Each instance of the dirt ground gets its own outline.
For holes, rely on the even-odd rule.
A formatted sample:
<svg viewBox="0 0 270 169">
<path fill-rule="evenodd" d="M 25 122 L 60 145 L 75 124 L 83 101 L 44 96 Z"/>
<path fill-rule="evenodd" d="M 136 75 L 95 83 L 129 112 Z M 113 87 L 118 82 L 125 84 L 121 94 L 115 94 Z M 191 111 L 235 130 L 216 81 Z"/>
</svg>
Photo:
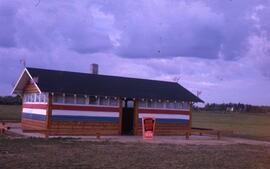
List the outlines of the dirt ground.
<svg viewBox="0 0 270 169">
<path fill-rule="evenodd" d="M 201 136 L 192 134 L 189 138 L 188 141 L 185 136 L 155 136 L 153 140 L 143 140 L 142 136 L 101 136 L 101 138 L 96 140 L 96 136 L 68 136 L 66 137 L 62 136 L 62 138 L 79 138 L 80 141 L 108 141 L 124 143 L 139 143 L 143 142 L 161 144 L 178 144 L 183 145 L 187 144 L 194 145 L 224 145 L 239 144 L 258 145 L 269 146 L 270 148 L 270 141 L 260 140 L 256 138 L 246 138 L 234 136 L 230 136 L 222 135 L 220 140 L 218 140 L 216 135 L 203 135 Z M 12 138 L 32 138 L 30 137 L 39 138 L 45 138 L 45 135 L 40 133 L 26 133 L 22 131 L 20 123 L 6 123 L 10 128 L 8 132 L 10 136 L 12 133 Z M 55 138 L 54 136 L 50 136 L 50 138 Z"/>
<path fill-rule="evenodd" d="M 131 143 L 133 142 L 124 143 L 109 141 L 101 141 L 97 142 L 91 141 L 83 141 L 75 139 L 48 139 L 28 138 L 12 139 L 5 137 L 0 137 L 0 165 L 3 169 L 8 168 L 12 169 L 19 168 L 63 168 L 67 169 L 90 168 L 98 169 L 105 168 L 126 168 L 133 169 L 137 168 L 152 169 L 163 169 L 167 168 L 174 169 L 224 169 L 252 169 L 256 168 L 265 169 L 270 169 L 270 147 L 262 145 L 232 144 L 234 145 L 185 145 L 169 144 Z"/>
</svg>

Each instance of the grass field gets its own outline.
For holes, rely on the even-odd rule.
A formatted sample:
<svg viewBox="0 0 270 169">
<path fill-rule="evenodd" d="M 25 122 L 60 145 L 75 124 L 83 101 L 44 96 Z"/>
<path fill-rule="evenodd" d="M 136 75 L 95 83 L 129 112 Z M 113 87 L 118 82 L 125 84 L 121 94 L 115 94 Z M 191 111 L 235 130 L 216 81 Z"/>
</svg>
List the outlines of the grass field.
<svg viewBox="0 0 270 169">
<path fill-rule="evenodd" d="M 250 114 L 239 113 L 229 113 L 223 114 L 225 113 L 205 112 L 193 112 L 192 123 L 193 127 L 209 128 L 213 129 L 233 131 L 235 135 L 248 136 L 266 138 L 270 140 L 270 114 L 255 114 L 249 113 Z M 20 116 L 21 106 L 16 105 L 12 106 L 4 105 L 0 105 L 0 120 L 15 120 L 20 121 Z"/>
<path fill-rule="evenodd" d="M 5 120 L 20 121 L 21 113 L 21 106 L 17 105 L 0 105 L 0 121 Z"/>
<path fill-rule="evenodd" d="M 154 169 L 177 169 L 181 168 L 188 169 L 252 169 L 257 168 L 266 169 L 270 169 L 270 147 L 239 144 L 235 145 L 221 145 L 217 146 L 199 145 L 181 145 L 159 144 L 135 143 L 97 142 L 84 141 L 61 139 L 9 139 L 0 137 L 0 164 L 1 168 L 8 168 L 12 169 L 23 168 L 66 168 L 73 169 L 86 168 L 84 169 L 92 168 L 99 169 L 103 168 L 118 169 L 126 168 L 133 169 L 141 168 Z"/>
<path fill-rule="evenodd" d="M 263 138 L 270 139 L 270 114 L 256 114 L 248 113 L 250 114 L 240 113 L 229 113 L 223 114 L 225 113 L 205 112 L 193 112 L 192 121 L 192 126 L 195 127 L 209 128 L 213 129 L 224 130 L 233 131 L 234 135 L 245 136 L 250 136 Z"/>
</svg>

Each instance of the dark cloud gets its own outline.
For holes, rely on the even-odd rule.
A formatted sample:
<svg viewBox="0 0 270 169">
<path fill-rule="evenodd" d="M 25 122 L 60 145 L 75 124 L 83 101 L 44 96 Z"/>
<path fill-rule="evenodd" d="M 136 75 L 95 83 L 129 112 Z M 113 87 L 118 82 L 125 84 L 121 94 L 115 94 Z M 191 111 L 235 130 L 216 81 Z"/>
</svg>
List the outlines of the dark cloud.
<svg viewBox="0 0 270 169">
<path fill-rule="evenodd" d="M 70 2 L 62 1 L 55 2 L 51 1 L 45 3 L 41 2 L 37 7 L 33 2 L 23 3 L 6 3 L 0 6 L 1 18 L 1 25 L 7 25 L 0 28 L 0 46 L 5 47 L 12 47 L 16 46 L 33 50 L 43 50 L 47 51 L 52 49 L 56 46 L 64 46 L 76 52 L 84 54 L 108 51 L 114 50 L 119 56 L 130 58 L 153 58 L 176 57 L 180 56 L 185 57 L 196 57 L 214 59 L 221 57 L 228 60 L 241 58 L 247 49 L 247 40 L 250 35 L 255 32 L 259 32 L 254 25 L 254 21 L 250 18 L 256 7 L 261 4 L 265 6 L 265 11 L 267 11 L 269 3 L 258 0 L 254 1 L 250 0 L 246 1 L 200 1 L 196 0 L 190 1 L 173 1 L 160 1 L 156 2 L 142 1 L 83 1 L 75 4 Z M 260 28 L 267 30 L 270 22 L 266 20 L 267 12 L 258 12 L 258 17 L 263 21 Z M 117 45 L 113 44 L 112 37 L 112 30 L 116 30 L 120 32 L 117 40 Z M 107 21 L 99 18 L 109 18 L 105 15 L 109 15 L 113 18 L 112 25 L 106 25 Z M 19 8 L 21 13 L 16 13 Z M 96 16 L 95 11 L 100 11 Z"/>
<path fill-rule="evenodd" d="M 14 32 L 15 34 L 15 26 L 14 19 L 17 11 L 16 10 L 12 5 L 11 3 L 0 3 L 0 47 L 14 47 L 16 46 L 15 37 Z"/>
<path fill-rule="evenodd" d="M 124 33 L 120 40 L 120 45 L 116 52 L 121 56 L 137 58 L 140 57 L 155 58 L 172 57 L 183 56 L 190 57 L 217 58 L 220 47 L 220 44 L 222 36 L 219 30 L 212 27 L 197 25 L 197 27 L 195 26 L 188 25 L 189 28 L 182 28 L 182 25 L 179 21 L 178 25 L 170 26 L 167 30 L 159 32 L 156 28 L 152 28 L 152 30 L 143 29 L 143 25 L 134 32 L 130 32 L 129 30 Z M 191 32 L 184 32 L 188 30 Z M 126 32 L 127 36 L 124 36 Z"/>
<path fill-rule="evenodd" d="M 96 19 L 95 21 L 92 15 L 92 11 L 96 8 L 82 2 L 77 4 L 64 1 L 52 3 L 52 1 L 42 2 L 36 7 L 34 2 L 27 1 L 24 3 L 20 3 L 19 1 L 11 3 L 5 1 L 4 5 L 0 5 L 0 46 L 5 47 L 12 47 L 16 46 L 19 48 L 25 48 L 31 50 L 40 50 L 49 51 L 58 46 L 64 46 L 79 53 L 91 53 L 107 51 L 113 47 L 107 31 L 99 31 L 95 26 Z"/>
<path fill-rule="evenodd" d="M 79 53 L 85 54 L 86 53 L 90 53 L 101 52 L 99 51 L 105 52 L 111 49 L 112 49 L 113 46 L 111 41 L 108 35 L 104 33 L 96 31 L 91 31 L 83 29 L 83 32 L 81 28 L 77 28 L 79 29 L 76 29 L 72 32 L 68 32 L 68 35 L 65 37 L 68 38 L 68 45 L 70 48 L 71 49 Z"/>
<path fill-rule="evenodd" d="M 228 60 L 241 58 L 247 49 L 247 40 L 250 35 L 256 31 L 253 22 L 250 18 L 253 10 L 257 5 L 263 4 L 268 5 L 268 2 L 259 0 L 237 1 L 212 1 L 214 0 L 202 1 L 195 0 L 193 1 L 161 1 L 155 2 L 135 1 L 126 1 L 114 2 L 106 1 L 102 6 L 103 11 L 112 13 L 115 17 L 116 25 L 122 32 L 119 42 L 119 46 L 116 50 L 119 55 L 124 57 L 135 58 L 139 57 L 156 58 L 184 56 L 185 57 L 216 58 L 221 57 Z M 265 18 L 264 23 L 270 23 Z M 267 16 L 264 14 L 259 17 Z"/>
<path fill-rule="evenodd" d="M 160 24 L 156 23 L 146 16 L 142 14 L 142 16 L 138 21 L 130 23 L 127 29 L 123 31 L 123 35 L 120 40 L 120 45 L 118 49 L 119 55 L 126 57 L 145 57 L 152 58 L 159 57 L 157 58 L 168 57 L 173 57 L 180 56 L 191 57 L 216 58 L 218 54 L 220 48 L 220 44 L 222 39 L 221 29 L 220 25 L 212 25 L 211 20 L 209 21 L 199 18 L 199 16 L 187 16 L 179 14 L 180 9 L 179 8 L 175 9 L 170 9 L 175 11 L 163 18 L 156 18 Z M 133 26 L 135 28 L 128 29 Z M 130 48 L 134 49 L 131 52 Z M 173 18 L 172 15 L 176 15 Z M 133 16 L 128 16 L 131 18 Z M 215 22 L 219 22 L 218 20 Z"/>
</svg>

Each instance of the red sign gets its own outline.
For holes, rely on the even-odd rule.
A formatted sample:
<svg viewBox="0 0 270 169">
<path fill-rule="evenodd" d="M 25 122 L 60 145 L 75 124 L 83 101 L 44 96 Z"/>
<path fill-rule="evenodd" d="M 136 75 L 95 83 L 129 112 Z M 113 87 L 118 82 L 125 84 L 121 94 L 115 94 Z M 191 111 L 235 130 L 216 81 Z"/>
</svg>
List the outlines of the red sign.
<svg viewBox="0 0 270 169">
<path fill-rule="evenodd" d="M 153 117 L 143 117 L 142 120 L 143 134 L 143 138 L 146 139 L 153 139 L 154 134 L 155 122 L 155 118 Z"/>
</svg>

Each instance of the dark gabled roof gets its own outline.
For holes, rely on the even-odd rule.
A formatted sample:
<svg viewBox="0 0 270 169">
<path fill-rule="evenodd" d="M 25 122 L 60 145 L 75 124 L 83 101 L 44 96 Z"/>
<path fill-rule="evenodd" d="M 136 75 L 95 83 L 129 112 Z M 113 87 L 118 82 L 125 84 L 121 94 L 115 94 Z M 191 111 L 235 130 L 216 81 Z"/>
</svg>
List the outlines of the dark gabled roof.
<svg viewBox="0 0 270 169">
<path fill-rule="evenodd" d="M 133 78 L 119 77 L 115 76 L 99 75 L 83 73 L 71 72 L 66 71 L 50 70 L 34 68 L 27 68 L 28 71 L 33 78 L 37 77 L 38 79 L 37 85 L 42 92 L 66 93 L 75 94 L 82 94 L 104 96 L 113 96 L 131 98 L 139 98 L 160 99 L 177 100 L 181 101 L 204 102 L 186 89 L 177 83 L 173 82 L 150 80 Z"/>
</svg>

